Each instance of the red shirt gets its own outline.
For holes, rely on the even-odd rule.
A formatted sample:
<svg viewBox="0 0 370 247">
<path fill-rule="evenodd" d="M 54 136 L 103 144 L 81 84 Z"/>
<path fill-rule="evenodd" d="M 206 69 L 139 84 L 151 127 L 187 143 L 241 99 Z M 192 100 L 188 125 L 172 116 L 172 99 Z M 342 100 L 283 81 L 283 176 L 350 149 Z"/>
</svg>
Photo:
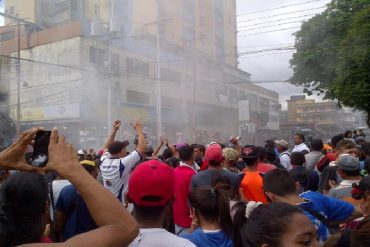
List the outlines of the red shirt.
<svg viewBox="0 0 370 247">
<path fill-rule="evenodd" d="M 179 226 L 186 228 L 189 228 L 191 225 L 190 211 L 190 207 L 188 203 L 188 198 L 190 191 L 190 185 L 192 176 L 197 172 L 190 167 L 186 165 L 181 165 L 174 169 L 175 181 L 175 199 L 173 205 L 173 209 L 174 223 Z"/>
<path fill-rule="evenodd" d="M 201 164 L 200 170 L 203 171 L 208 169 L 208 161 L 204 159 L 202 161 L 202 166 Z"/>
<path fill-rule="evenodd" d="M 275 167 L 274 165 L 262 162 L 260 162 L 257 166 L 257 170 L 260 172 L 264 174 L 270 171 L 271 170 L 276 169 L 276 165 Z"/>
</svg>

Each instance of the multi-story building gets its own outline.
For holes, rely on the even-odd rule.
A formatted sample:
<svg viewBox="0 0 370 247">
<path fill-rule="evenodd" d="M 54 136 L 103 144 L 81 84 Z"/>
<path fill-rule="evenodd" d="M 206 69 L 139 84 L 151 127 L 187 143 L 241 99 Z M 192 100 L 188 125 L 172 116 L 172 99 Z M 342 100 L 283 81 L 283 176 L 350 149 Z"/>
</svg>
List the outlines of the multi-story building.
<svg viewBox="0 0 370 247">
<path fill-rule="evenodd" d="M 107 121 L 116 118 L 122 119 L 127 123 L 137 117 L 145 121 L 149 132 L 155 129 L 157 96 L 156 91 L 157 70 L 160 69 L 162 117 L 164 132 L 170 136 L 193 133 L 200 133 L 211 138 L 228 136 L 236 132 L 243 121 L 239 121 L 238 111 L 239 101 L 249 101 L 249 122 L 255 124 L 257 131 L 266 132 L 279 129 L 278 94 L 274 92 L 251 83 L 249 74 L 237 68 L 236 40 L 235 1 L 207 0 L 202 1 L 180 0 L 169 1 L 149 0 L 97 0 L 85 1 L 79 0 L 57 1 L 34 0 L 29 1 L 28 12 L 22 11 L 22 1 L 6 0 L 5 5 L 6 12 L 37 24 L 37 30 L 22 25 L 20 42 L 21 48 L 21 120 L 23 128 L 36 124 L 41 124 L 47 127 L 58 125 L 66 132 L 81 129 L 80 136 L 73 136 L 75 143 L 81 142 L 100 143 L 106 135 Z M 1 59 L 0 75 L 3 83 L 10 96 L 8 107 L 10 115 L 16 116 L 16 72 L 17 30 L 11 21 L 6 21 L 8 25 L 0 29 L 0 54 L 5 55 Z"/>
</svg>

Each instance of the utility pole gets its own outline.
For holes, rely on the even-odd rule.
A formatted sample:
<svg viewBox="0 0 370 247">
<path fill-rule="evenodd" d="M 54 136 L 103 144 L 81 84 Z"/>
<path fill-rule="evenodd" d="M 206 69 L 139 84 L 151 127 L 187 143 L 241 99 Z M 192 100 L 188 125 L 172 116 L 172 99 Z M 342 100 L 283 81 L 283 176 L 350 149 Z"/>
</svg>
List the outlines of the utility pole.
<svg viewBox="0 0 370 247">
<path fill-rule="evenodd" d="M 162 135 L 162 117 L 161 96 L 161 80 L 160 63 L 161 59 L 160 58 L 160 24 L 159 20 L 160 16 L 160 0 L 157 0 L 158 9 L 158 13 L 157 18 L 158 18 L 157 23 L 157 27 L 156 48 L 156 77 L 156 114 L 157 140 L 159 140 Z"/>
<path fill-rule="evenodd" d="M 20 60 L 20 52 L 21 46 L 20 48 L 21 43 L 20 38 L 21 38 L 20 31 L 20 22 L 18 19 L 17 24 L 17 62 L 16 66 L 17 78 L 17 110 L 16 129 L 16 135 L 19 136 L 20 134 L 20 127 L 21 115 L 20 106 L 21 102 L 20 101 L 20 92 L 21 88 L 20 87 L 20 65 L 21 67 Z"/>
</svg>

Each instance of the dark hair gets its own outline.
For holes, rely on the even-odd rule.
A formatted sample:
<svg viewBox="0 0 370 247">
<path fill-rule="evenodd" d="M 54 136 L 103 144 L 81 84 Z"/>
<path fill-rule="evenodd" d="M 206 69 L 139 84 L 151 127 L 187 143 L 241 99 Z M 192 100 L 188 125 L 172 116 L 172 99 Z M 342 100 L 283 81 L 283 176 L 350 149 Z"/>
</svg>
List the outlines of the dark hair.
<svg viewBox="0 0 370 247">
<path fill-rule="evenodd" d="M 363 152 L 364 154 L 369 156 L 370 154 L 370 143 L 365 143 L 362 147 Z"/>
<path fill-rule="evenodd" d="M 82 164 L 82 165 L 86 171 L 90 174 L 94 171 L 96 171 L 97 167 L 95 166 L 84 164 Z"/>
<path fill-rule="evenodd" d="M 320 139 L 313 139 L 311 143 L 311 146 L 312 150 L 317 151 L 322 151 L 323 147 L 323 141 Z"/>
<path fill-rule="evenodd" d="M 259 247 L 265 244 L 272 246 L 281 246 L 281 239 L 283 234 L 286 233 L 291 217 L 296 214 L 304 214 L 298 207 L 284 203 L 274 203 L 264 204 L 259 206 L 253 210 L 248 219 L 245 217 L 246 207 L 246 202 L 241 202 L 236 205 L 237 210 L 234 216 L 234 246 L 253 247 Z"/>
<path fill-rule="evenodd" d="M 125 149 L 126 145 L 127 147 L 126 142 L 114 141 L 116 142 L 111 143 L 108 147 L 108 152 L 113 155 L 120 153 L 124 147 Z"/>
<path fill-rule="evenodd" d="M 218 184 L 214 187 L 208 186 L 197 187 L 190 192 L 189 199 L 190 205 L 194 208 L 197 215 L 201 215 L 201 217 L 208 221 L 217 221 L 221 227 L 224 232 L 232 239 L 232 222 L 230 212 L 229 199 L 225 190 L 222 184 Z"/>
<path fill-rule="evenodd" d="M 133 212 L 135 216 L 135 218 L 150 219 L 157 219 L 159 215 L 163 213 L 163 210 L 167 207 L 165 206 L 159 206 L 151 207 L 139 206 L 134 203 L 135 208 L 134 206 Z"/>
<path fill-rule="evenodd" d="M 352 197 L 357 200 L 359 200 L 365 197 L 366 196 L 366 192 L 370 191 L 370 176 L 366 176 L 358 183 L 360 184 L 353 183 L 352 188 Z"/>
<path fill-rule="evenodd" d="M 347 130 L 346 132 L 345 130 L 344 136 L 345 138 L 349 138 L 349 135 L 353 136 L 352 135 L 352 131 L 351 130 Z"/>
<path fill-rule="evenodd" d="M 163 159 L 166 160 L 172 157 L 173 157 L 172 151 L 170 149 L 166 148 L 163 152 L 162 156 L 163 154 Z"/>
<path fill-rule="evenodd" d="M 287 170 L 283 169 L 274 169 L 265 174 L 263 178 L 263 184 L 265 193 L 266 192 L 270 192 L 276 195 L 281 196 L 296 194 L 296 187 L 294 179 L 289 173 Z"/>
<path fill-rule="evenodd" d="M 163 162 L 165 163 L 170 166 L 170 167 L 175 168 L 180 165 L 178 164 L 180 163 L 178 158 L 174 157 L 172 157 L 168 159 Z"/>
<path fill-rule="evenodd" d="M 344 139 L 344 138 L 343 134 L 338 134 L 340 135 L 333 136 L 331 140 L 331 144 L 333 148 L 337 148 L 337 145 L 340 141 Z"/>
<path fill-rule="evenodd" d="M 258 160 L 258 157 L 253 157 L 255 158 L 243 158 L 243 160 L 246 166 L 251 166 L 255 165 Z"/>
<path fill-rule="evenodd" d="M 178 150 L 180 159 L 183 161 L 188 161 L 192 159 L 193 158 L 193 154 L 194 148 L 193 148 L 189 145 L 187 144 L 183 146 Z"/>
<path fill-rule="evenodd" d="M 293 152 L 291 155 L 290 161 L 291 159 L 291 164 L 297 166 L 303 166 L 306 161 L 305 156 L 302 152 Z"/>
<path fill-rule="evenodd" d="M 260 161 L 264 161 L 266 158 L 266 148 L 258 146 L 257 145 L 256 149 L 258 153 L 258 158 L 259 156 Z"/>
<path fill-rule="evenodd" d="M 39 243 L 44 231 L 45 223 L 42 218 L 45 214 L 48 197 L 48 190 L 47 185 L 42 175 L 33 173 L 19 172 L 9 177 L 2 185 L 0 189 L 0 240 L 1 246 L 14 246 L 29 243 Z"/>
<path fill-rule="evenodd" d="M 302 139 L 304 143 L 305 139 L 305 136 L 301 133 L 297 133 L 294 135 L 300 137 L 300 139 Z"/>
<path fill-rule="evenodd" d="M 364 168 L 368 174 L 369 176 L 370 174 L 370 157 L 369 157 L 365 159 L 364 164 Z"/>
<path fill-rule="evenodd" d="M 204 147 L 206 146 L 202 145 L 194 143 L 194 144 L 189 145 L 194 148 L 192 149 L 198 149 L 201 151 L 199 152 L 205 153 L 206 148 Z"/>
<path fill-rule="evenodd" d="M 342 172 L 346 175 L 352 177 L 356 177 L 361 176 L 361 171 L 360 169 L 351 171 L 352 170 L 347 170 L 341 169 Z"/>
</svg>

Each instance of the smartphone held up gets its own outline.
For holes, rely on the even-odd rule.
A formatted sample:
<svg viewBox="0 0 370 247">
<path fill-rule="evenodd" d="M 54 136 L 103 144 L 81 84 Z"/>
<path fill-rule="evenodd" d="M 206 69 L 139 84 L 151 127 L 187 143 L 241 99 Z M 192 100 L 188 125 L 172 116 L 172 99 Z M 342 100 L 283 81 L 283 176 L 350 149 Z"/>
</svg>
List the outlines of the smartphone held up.
<svg viewBox="0 0 370 247">
<path fill-rule="evenodd" d="M 48 161 L 48 149 L 50 140 L 51 132 L 52 131 L 38 131 L 36 134 L 33 151 L 32 158 L 32 166 L 39 167 L 45 167 Z"/>
</svg>

